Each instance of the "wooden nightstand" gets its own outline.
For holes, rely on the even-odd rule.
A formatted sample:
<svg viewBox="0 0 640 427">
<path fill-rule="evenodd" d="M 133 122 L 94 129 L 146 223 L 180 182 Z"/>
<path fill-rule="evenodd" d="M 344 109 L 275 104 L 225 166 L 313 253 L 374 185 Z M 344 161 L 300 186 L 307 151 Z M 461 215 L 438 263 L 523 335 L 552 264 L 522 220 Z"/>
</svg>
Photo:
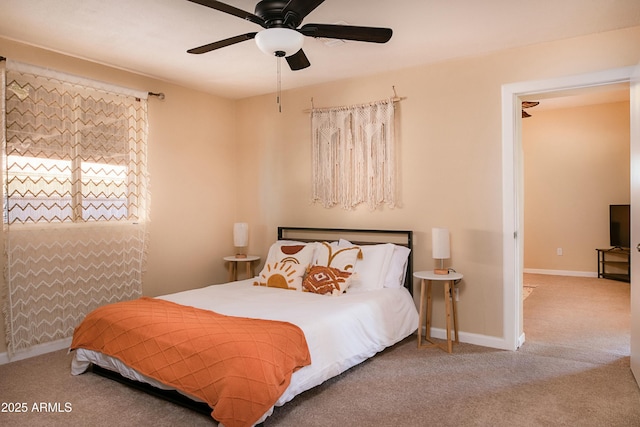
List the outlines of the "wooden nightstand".
<svg viewBox="0 0 640 427">
<path fill-rule="evenodd" d="M 414 273 L 414 277 L 421 280 L 421 285 L 419 315 L 418 340 L 418 348 L 423 348 L 438 347 L 452 354 L 453 344 L 451 334 L 451 321 L 453 317 L 453 327 L 455 335 L 455 343 L 459 343 L 457 319 L 457 307 L 455 295 L 453 294 L 454 282 L 463 278 L 462 274 L 454 272 L 449 272 L 449 274 L 436 274 L 432 271 L 420 271 Z M 440 281 L 444 283 L 444 300 L 446 312 L 446 327 L 447 341 L 446 345 L 432 342 L 430 330 L 431 326 L 432 305 L 431 290 L 433 281 Z M 423 338 L 422 330 L 423 324 L 426 328 L 426 336 Z M 426 324 L 425 321 L 425 304 L 426 306 Z M 422 344 L 423 340 L 430 344 Z"/>
<path fill-rule="evenodd" d="M 222 259 L 229 263 L 229 281 L 236 281 L 238 273 L 238 263 L 245 263 L 246 269 L 247 278 L 254 278 L 253 266 L 253 262 L 260 260 L 260 256 L 248 255 L 245 257 L 240 258 L 234 255 L 235 256 L 227 256 Z"/>
</svg>

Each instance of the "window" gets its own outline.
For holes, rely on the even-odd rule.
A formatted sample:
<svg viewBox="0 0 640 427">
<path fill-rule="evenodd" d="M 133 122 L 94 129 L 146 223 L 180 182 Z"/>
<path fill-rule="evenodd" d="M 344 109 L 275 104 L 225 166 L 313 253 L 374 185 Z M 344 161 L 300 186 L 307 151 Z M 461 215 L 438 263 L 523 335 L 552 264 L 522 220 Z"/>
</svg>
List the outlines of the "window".
<svg viewBox="0 0 640 427">
<path fill-rule="evenodd" d="M 36 83 L 37 77 L 15 73 L 7 86 L 7 117 L 6 172 L 7 200 L 4 219 L 10 223 L 39 223 L 138 220 L 135 216 L 137 210 L 132 208 L 136 203 L 136 185 L 139 165 L 136 154 L 137 134 L 145 130 L 136 128 L 137 114 L 136 105 L 128 105 L 116 96 L 98 91 L 81 90 L 73 86 L 52 90 L 52 81 Z"/>
</svg>

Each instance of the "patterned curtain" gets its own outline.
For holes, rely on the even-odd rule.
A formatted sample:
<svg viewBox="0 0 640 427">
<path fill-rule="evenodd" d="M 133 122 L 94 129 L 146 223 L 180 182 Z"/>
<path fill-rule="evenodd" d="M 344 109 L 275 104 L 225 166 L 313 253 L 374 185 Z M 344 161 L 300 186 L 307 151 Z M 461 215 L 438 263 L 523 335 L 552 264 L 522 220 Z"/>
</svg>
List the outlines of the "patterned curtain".
<svg viewBox="0 0 640 427">
<path fill-rule="evenodd" d="M 312 202 L 321 204 L 327 208 L 339 205 L 345 209 L 352 209 L 365 202 L 370 210 L 374 210 L 384 204 L 392 208 L 396 206 L 396 178 L 394 124 L 394 100 L 385 100 L 370 104 L 326 109 L 313 109 L 311 113 L 312 141 Z"/>
<path fill-rule="evenodd" d="M 5 254 L 6 258 L 4 309 L 8 353 L 70 337 L 75 327 L 89 311 L 104 304 L 135 298 L 141 295 L 141 280 L 146 258 L 146 223 L 148 219 L 147 126 L 147 94 L 116 87 L 7 60 L 4 81 L 4 138 L 3 149 Z"/>
</svg>

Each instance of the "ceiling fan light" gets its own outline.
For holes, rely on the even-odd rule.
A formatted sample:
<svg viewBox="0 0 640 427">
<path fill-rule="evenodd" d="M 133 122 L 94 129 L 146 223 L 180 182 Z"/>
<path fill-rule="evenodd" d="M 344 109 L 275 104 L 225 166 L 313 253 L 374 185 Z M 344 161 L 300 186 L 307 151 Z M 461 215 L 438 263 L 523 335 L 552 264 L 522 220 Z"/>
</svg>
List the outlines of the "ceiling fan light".
<svg viewBox="0 0 640 427">
<path fill-rule="evenodd" d="M 287 28 L 269 28 L 261 31 L 256 34 L 255 39 L 257 45 L 262 52 L 272 56 L 289 56 L 295 54 L 303 47 L 304 37 L 302 34 L 295 30 Z M 284 55 L 280 52 L 284 52 Z"/>
</svg>

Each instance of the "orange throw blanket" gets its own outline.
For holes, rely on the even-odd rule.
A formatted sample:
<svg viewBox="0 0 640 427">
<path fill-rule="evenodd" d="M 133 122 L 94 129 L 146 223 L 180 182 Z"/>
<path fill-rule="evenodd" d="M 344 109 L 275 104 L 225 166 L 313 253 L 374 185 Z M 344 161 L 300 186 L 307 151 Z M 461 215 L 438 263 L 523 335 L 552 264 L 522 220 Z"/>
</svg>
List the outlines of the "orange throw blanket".
<svg viewBox="0 0 640 427">
<path fill-rule="evenodd" d="M 213 408 L 211 417 L 229 427 L 253 425 L 266 411 L 270 409 L 288 386 L 294 371 L 311 363 L 310 356 L 304 334 L 297 326 L 285 322 L 233 317 L 157 299 L 144 297 L 137 300 L 117 303 L 101 307 L 90 313 L 74 332 L 71 349 L 83 348 L 100 352 L 116 358 L 145 375 L 206 402 Z"/>
</svg>

